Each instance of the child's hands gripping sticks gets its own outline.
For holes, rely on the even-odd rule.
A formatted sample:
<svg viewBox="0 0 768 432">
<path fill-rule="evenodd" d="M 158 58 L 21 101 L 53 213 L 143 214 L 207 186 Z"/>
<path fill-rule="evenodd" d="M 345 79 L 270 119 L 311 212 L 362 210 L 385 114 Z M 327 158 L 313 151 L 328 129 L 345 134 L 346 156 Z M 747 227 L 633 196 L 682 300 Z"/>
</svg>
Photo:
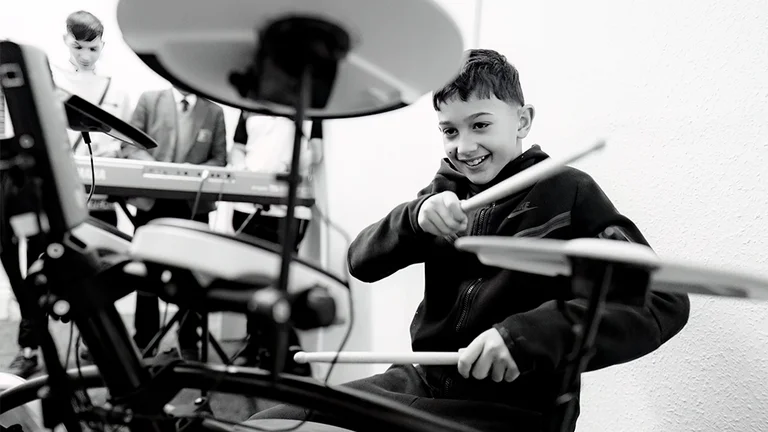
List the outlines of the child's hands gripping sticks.
<svg viewBox="0 0 768 432">
<path fill-rule="evenodd" d="M 473 377 L 479 380 L 484 379 L 490 375 L 494 383 L 503 381 L 512 382 L 520 375 L 518 367 L 514 360 L 501 335 L 494 327 L 480 334 L 468 347 L 459 350 L 458 372 L 465 378 Z"/>
<path fill-rule="evenodd" d="M 446 191 L 433 196 L 429 198 L 422 204 L 417 217 L 420 228 L 426 232 L 438 236 L 447 236 L 467 229 L 468 217 L 464 212 L 461 207 L 460 201 L 456 194 L 450 191 Z"/>
</svg>

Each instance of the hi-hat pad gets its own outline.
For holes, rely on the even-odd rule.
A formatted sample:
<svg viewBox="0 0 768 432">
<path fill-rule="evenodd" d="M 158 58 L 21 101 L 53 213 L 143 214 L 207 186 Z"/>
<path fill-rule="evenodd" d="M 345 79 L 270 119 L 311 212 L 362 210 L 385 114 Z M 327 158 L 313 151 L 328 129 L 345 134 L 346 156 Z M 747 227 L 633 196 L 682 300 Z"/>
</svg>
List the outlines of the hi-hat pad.
<svg viewBox="0 0 768 432">
<path fill-rule="evenodd" d="M 314 83 L 314 92 L 331 91 L 326 97 L 316 94 L 305 114 L 311 119 L 356 117 L 393 110 L 411 104 L 424 95 L 442 86 L 459 72 L 464 48 L 460 30 L 448 13 L 433 0 L 252 0 L 121 0 L 118 6 L 118 20 L 125 40 L 144 62 L 166 79 L 214 101 L 246 110 L 292 116 L 296 105 L 281 88 L 291 86 L 282 77 L 257 79 L 259 88 L 249 92 L 245 85 L 263 70 L 275 69 L 274 58 L 279 57 L 277 68 L 290 69 L 293 62 L 301 62 L 301 48 L 310 45 L 315 52 L 331 51 L 339 61 L 327 67 L 332 79 L 326 87 Z"/>
</svg>

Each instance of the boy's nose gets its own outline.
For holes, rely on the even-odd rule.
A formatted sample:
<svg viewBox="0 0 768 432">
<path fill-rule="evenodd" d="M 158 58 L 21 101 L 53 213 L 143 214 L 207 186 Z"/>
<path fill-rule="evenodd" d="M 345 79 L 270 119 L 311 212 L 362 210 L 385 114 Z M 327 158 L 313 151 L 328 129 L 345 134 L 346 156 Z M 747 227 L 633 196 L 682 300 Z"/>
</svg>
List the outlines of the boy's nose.
<svg viewBox="0 0 768 432">
<path fill-rule="evenodd" d="M 474 154 L 478 147 L 478 144 L 474 140 L 470 139 L 460 139 L 457 148 L 457 152 L 459 155 L 466 154 Z"/>
</svg>

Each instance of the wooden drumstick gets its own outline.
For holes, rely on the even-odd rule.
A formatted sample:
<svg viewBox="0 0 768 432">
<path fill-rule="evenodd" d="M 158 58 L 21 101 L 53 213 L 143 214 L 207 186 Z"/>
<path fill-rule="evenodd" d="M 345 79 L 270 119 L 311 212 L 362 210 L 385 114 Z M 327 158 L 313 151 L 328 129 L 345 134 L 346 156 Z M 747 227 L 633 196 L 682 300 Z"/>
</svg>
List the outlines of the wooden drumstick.
<svg viewBox="0 0 768 432">
<path fill-rule="evenodd" d="M 539 181 L 552 176 L 564 169 L 567 164 L 595 151 L 601 149 L 605 146 L 605 140 L 599 140 L 593 144 L 565 156 L 548 158 L 538 163 L 468 199 L 461 201 L 461 207 L 464 212 L 468 212 L 474 210 L 521 191 Z"/>
<path fill-rule="evenodd" d="M 336 363 L 365 363 L 388 364 L 410 364 L 433 365 L 458 365 L 459 352 L 397 352 L 399 353 L 387 352 L 381 353 L 373 352 L 297 352 L 294 356 L 294 360 L 298 363 L 332 363 L 338 355 Z"/>
</svg>

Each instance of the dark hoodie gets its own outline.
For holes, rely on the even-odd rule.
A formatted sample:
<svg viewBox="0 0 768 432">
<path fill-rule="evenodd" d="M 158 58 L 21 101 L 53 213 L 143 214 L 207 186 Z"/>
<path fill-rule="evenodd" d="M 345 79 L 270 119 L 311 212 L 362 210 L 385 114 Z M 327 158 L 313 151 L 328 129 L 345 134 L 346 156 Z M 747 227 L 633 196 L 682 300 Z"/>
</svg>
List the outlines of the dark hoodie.
<svg viewBox="0 0 768 432">
<path fill-rule="evenodd" d="M 460 377 L 455 367 L 423 367 L 425 378 L 441 398 L 480 399 L 505 403 L 546 416 L 551 414 L 554 398 L 559 394 L 563 370 L 574 342 L 571 325 L 556 305 L 556 298 L 566 299 L 565 306 L 576 317 L 583 317 L 587 301 L 574 298 L 567 278 L 554 278 L 501 269 L 481 264 L 473 254 L 458 251 L 449 239 L 439 238 L 422 231 L 417 222 L 418 209 L 427 198 L 444 191 L 454 191 L 460 199 L 465 199 L 547 158 L 537 145 L 506 165 L 492 182 L 482 186 L 473 184 L 445 160 L 431 184 L 419 192 L 416 200 L 399 205 L 380 221 L 364 229 L 350 246 L 348 257 L 351 275 L 365 282 L 378 281 L 412 264 L 425 262 L 425 293 L 411 324 L 412 350 L 417 351 L 455 351 L 468 345 L 481 333 L 493 327 L 501 333 L 522 375 L 512 383 L 495 383 L 489 378 L 482 381 Z M 582 171 L 568 167 L 564 171 L 525 190 L 470 213 L 468 228 L 458 236 L 483 235 L 563 239 L 606 236 L 606 229 L 611 226 L 612 238 L 648 244 L 633 222 L 619 213 L 593 179 Z M 630 361 L 652 352 L 682 329 L 689 316 L 689 299 L 684 295 L 650 292 L 643 306 L 632 306 L 627 302 L 615 301 L 608 304 L 595 341 L 595 353 L 587 367 L 592 370 Z M 637 280 L 629 279 L 618 288 L 624 289 Z M 621 299 L 621 292 L 612 295 L 613 299 Z"/>
</svg>

